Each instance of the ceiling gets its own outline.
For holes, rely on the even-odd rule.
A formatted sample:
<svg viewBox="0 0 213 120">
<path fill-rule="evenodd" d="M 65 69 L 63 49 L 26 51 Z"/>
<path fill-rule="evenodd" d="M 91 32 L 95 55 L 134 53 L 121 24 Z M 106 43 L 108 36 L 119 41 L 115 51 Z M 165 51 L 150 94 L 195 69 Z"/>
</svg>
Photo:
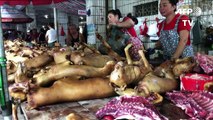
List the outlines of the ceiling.
<svg viewBox="0 0 213 120">
<path fill-rule="evenodd" d="M 58 11 L 59 10 L 67 13 L 68 13 L 69 16 L 76 15 L 78 15 L 78 10 L 86 10 L 86 4 L 85 0 L 68 0 L 67 2 L 57 3 L 53 5 L 53 4 L 50 5 L 46 5 L 34 6 L 36 15 L 36 19 L 37 23 L 44 24 L 50 22 L 52 19 L 52 23 L 54 19 L 53 10 L 54 5 Z M 48 19 L 43 16 L 48 15 Z"/>
<path fill-rule="evenodd" d="M 63 2 L 55 4 L 56 8 L 59 10 L 61 10 L 68 13 L 77 15 L 78 14 L 78 10 L 86 10 L 86 1 L 84 0 L 68 0 L 67 2 Z"/>
</svg>

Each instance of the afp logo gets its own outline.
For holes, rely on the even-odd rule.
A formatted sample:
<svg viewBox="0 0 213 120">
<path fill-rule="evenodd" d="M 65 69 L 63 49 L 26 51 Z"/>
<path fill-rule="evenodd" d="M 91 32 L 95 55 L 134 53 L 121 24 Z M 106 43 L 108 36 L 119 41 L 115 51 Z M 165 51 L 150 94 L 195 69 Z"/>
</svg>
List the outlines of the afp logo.
<svg viewBox="0 0 213 120">
<path fill-rule="evenodd" d="M 193 9 L 189 8 L 185 9 L 184 8 L 180 9 L 178 9 L 177 13 L 178 11 L 178 13 L 192 16 L 199 17 L 202 13 L 202 12 L 201 8 L 197 7 Z M 190 26 L 192 26 L 194 21 L 192 20 L 182 20 L 184 24 L 185 27 L 187 23 L 188 22 Z"/>
<path fill-rule="evenodd" d="M 200 7 L 194 7 L 196 8 L 191 9 L 193 8 L 179 8 L 177 11 L 177 13 L 188 15 L 197 17 L 201 15 L 202 13 L 202 11 Z"/>
</svg>

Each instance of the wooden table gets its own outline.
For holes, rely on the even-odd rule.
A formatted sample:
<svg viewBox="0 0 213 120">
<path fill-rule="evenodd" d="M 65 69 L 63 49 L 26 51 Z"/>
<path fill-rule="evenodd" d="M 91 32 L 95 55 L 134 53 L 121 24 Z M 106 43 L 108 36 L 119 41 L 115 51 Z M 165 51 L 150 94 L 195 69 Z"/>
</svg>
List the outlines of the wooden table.
<svg viewBox="0 0 213 120">
<path fill-rule="evenodd" d="M 21 107 L 25 116 L 26 120 L 65 120 L 65 118 L 68 114 L 72 113 L 76 113 L 83 117 L 85 117 L 91 120 L 97 120 L 97 118 L 95 116 L 96 111 L 98 110 L 106 104 L 110 99 L 111 98 L 108 98 L 104 99 L 99 99 L 83 101 L 75 102 L 63 103 L 52 105 L 45 106 L 43 107 L 39 107 L 38 109 L 28 110 L 26 109 L 27 103 L 25 102 L 21 104 Z M 189 117 L 184 113 L 185 112 L 168 101 L 166 100 L 164 100 L 161 104 L 155 105 L 160 112 L 160 113 L 169 118 L 169 120 L 175 120 L 186 119 Z"/>
<path fill-rule="evenodd" d="M 76 113 L 83 117 L 87 118 L 91 120 L 97 120 L 97 118 L 95 116 L 96 111 L 105 105 L 110 99 L 111 98 L 108 98 L 104 99 L 100 99 L 83 101 L 75 102 L 63 103 L 51 105 L 44 106 L 37 109 L 29 110 L 25 109 L 27 108 L 27 104 L 28 103 L 24 102 L 21 104 L 21 108 L 23 112 L 26 119 L 27 120 L 65 120 L 65 118 L 68 114 L 72 113 Z"/>
</svg>

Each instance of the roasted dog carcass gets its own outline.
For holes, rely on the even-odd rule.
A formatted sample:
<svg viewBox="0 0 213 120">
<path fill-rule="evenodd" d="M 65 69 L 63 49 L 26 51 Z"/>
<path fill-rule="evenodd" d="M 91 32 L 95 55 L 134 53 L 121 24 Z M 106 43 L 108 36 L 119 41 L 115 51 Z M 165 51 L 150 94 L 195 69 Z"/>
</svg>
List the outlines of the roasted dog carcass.
<svg viewBox="0 0 213 120">
<path fill-rule="evenodd" d="M 69 60 L 73 63 L 79 65 L 85 65 L 97 67 L 101 67 L 105 66 L 108 61 L 113 61 L 115 60 L 111 57 L 107 55 L 103 55 L 95 53 L 86 53 L 79 51 L 75 51 L 70 54 L 70 58 Z"/>
<path fill-rule="evenodd" d="M 55 82 L 54 83 L 51 87 L 47 88 L 40 88 L 36 91 L 30 91 L 32 92 L 28 94 L 28 99 L 27 97 L 29 108 L 31 109 L 36 108 L 40 106 L 57 103 L 62 102 L 75 101 L 91 99 L 102 98 L 109 97 L 115 95 L 114 89 L 109 85 L 109 79 L 99 78 L 89 78 L 91 79 L 79 80 L 69 80 L 71 79 L 65 80 L 59 80 Z"/>
<path fill-rule="evenodd" d="M 15 83 L 24 82 L 25 81 L 29 81 L 30 78 L 28 77 L 26 73 L 27 71 L 27 70 L 24 63 L 19 62 L 17 65 L 17 70 L 15 74 Z"/>
<path fill-rule="evenodd" d="M 25 66 L 26 64 L 27 69 L 35 68 L 42 67 L 47 64 L 51 62 L 52 60 L 53 62 L 53 57 L 46 53 L 43 54 L 38 56 L 33 58 L 34 59 L 29 59 L 25 61 Z"/>
<path fill-rule="evenodd" d="M 56 80 L 61 79 L 67 77 L 72 77 L 76 78 L 81 77 L 87 78 L 98 77 L 104 77 L 110 74 L 114 67 L 115 63 L 114 61 L 109 61 L 104 67 L 100 68 L 95 67 L 91 66 L 81 65 L 76 65 L 64 64 L 66 63 L 56 65 L 50 68 L 49 70 L 45 71 L 41 71 L 33 76 L 33 80 L 35 83 L 36 84 L 40 86 L 45 86 L 49 84 L 49 83 L 53 83 Z"/>
<path fill-rule="evenodd" d="M 137 62 L 133 62 L 130 57 L 128 53 L 128 48 L 131 47 L 131 44 L 126 46 L 125 51 L 127 59 L 127 65 L 119 63 L 116 64 L 115 67 L 114 71 L 111 73 L 110 78 L 110 82 L 116 87 L 115 90 L 119 95 L 128 94 L 135 96 L 134 95 L 144 96 L 148 96 L 152 93 L 156 94 L 158 97 L 156 101 L 157 102 L 162 102 L 162 97 L 157 93 L 165 93 L 166 91 L 170 91 L 176 88 L 177 86 L 177 82 L 175 79 L 171 69 L 164 69 L 162 70 L 162 74 L 161 76 L 155 75 L 151 67 L 145 57 L 142 50 L 138 50 L 140 57 L 141 55 L 141 60 Z M 125 88 L 127 85 L 135 82 L 136 87 L 135 89 L 129 88 Z"/>
<path fill-rule="evenodd" d="M 194 58 L 190 57 L 185 57 L 187 58 L 182 58 L 174 60 L 175 61 L 170 61 L 168 60 L 164 62 L 159 66 L 154 69 L 154 74 L 160 76 L 164 75 L 163 74 L 162 70 L 163 72 L 163 70 L 168 71 L 166 70 L 171 70 L 176 78 L 178 78 L 181 74 L 190 72 L 191 71 L 192 71 L 196 64 Z"/>
<path fill-rule="evenodd" d="M 115 67 L 110 76 L 110 80 L 111 84 L 115 85 L 116 86 L 121 88 L 125 88 L 128 84 L 133 83 L 135 83 L 137 85 L 138 82 L 143 79 L 145 75 L 149 73 L 152 69 L 145 57 L 145 56 L 142 50 L 139 51 L 139 55 L 141 56 L 141 63 L 139 64 L 133 64 L 133 63 L 129 55 L 128 54 L 128 49 L 133 45 L 129 44 L 125 49 L 126 49 L 125 51 L 127 59 L 128 64 L 124 64 L 123 62 L 118 62 L 115 66 Z"/>
<path fill-rule="evenodd" d="M 137 91 L 145 93 L 145 95 L 149 95 L 151 92 L 162 93 L 176 89 L 178 85 L 177 81 L 174 76 L 172 72 L 173 71 L 164 71 L 163 69 L 163 72 L 164 76 L 160 76 L 162 77 L 156 75 L 152 72 L 151 72 L 144 77 L 143 80 L 138 83 L 137 87 Z"/>
<path fill-rule="evenodd" d="M 66 58 L 66 56 L 71 54 L 71 50 L 65 50 L 67 51 L 62 51 L 56 52 L 53 54 L 54 60 L 56 64 L 62 63 L 68 61 Z"/>
<path fill-rule="evenodd" d="M 192 71 L 196 64 L 196 63 L 193 57 L 185 57 L 187 58 L 180 59 L 176 59 L 173 64 L 172 68 L 173 74 L 174 72 L 175 77 L 179 77 L 180 75 L 184 73 L 188 73 Z"/>
</svg>

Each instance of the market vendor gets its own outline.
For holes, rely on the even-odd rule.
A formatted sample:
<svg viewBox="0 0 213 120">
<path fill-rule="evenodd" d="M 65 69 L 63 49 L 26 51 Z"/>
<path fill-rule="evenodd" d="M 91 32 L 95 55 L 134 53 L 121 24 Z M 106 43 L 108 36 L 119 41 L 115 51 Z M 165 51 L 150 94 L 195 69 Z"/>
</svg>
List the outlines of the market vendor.
<svg viewBox="0 0 213 120">
<path fill-rule="evenodd" d="M 176 6 L 178 2 L 178 0 L 161 0 L 160 3 L 160 11 L 161 15 L 165 17 L 166 19 L 160 23 L 159 28 L 159 32 L 158 34 L 160 38 L 156 45 L 156 47 L 162 47 L 163 49 L 164 59 L 171 60 L 179 58 L 187 57 L 192 56 L 194 55 L 192 46 L 190 40 L 190 31 L 191 27 L 188 21 L 189 20 L 188 16 L 184 15 L 177 14 L 175 13 L 176 9 Z"/>
<path fill-rule="evenodd" d="M 72 46 L 72 47 L 76 46 L 77 47 L 80 42 L 85 42 L 85 39 L 83 35 L 79 32 L 79 28 L 74 24 L 70 24 L 68 27 L 68 31 L 66 40 L 65 41 L 66 45 L 68 46 Z"/>
<path fill-rule="evenodd" d="M 108 28 L 109 26 L 108 34 L 108 38 L 109 38 L 108 42 L 114 51 L 118 53 L 119 55 L 124 56 L 124 48 L 126 45 L 131 43 L 133 45 L 131 49 L 129 50 L 131 58 L 135 60 L 139 60 L 140 56 L 139 58 L 138 50 L 142 48 L 142 44 L 140 39 L 137 36 L 136 32 L 134 28 L 134 26 L 136 23 L 137 22 L 132 20 L 133 16 L 129 15 L 129 16 L 124 17 L 122 21 L 120 21 L 120 18 L 122 18 L 121 13 L 119 9 L 115 9 L 117 10 L 112 10 L 108 11 L 108 23 L 109 21 Z M 121 41 L 123 42 L 118 42 Z M 116 29 L 113 29 L 114 28 Z"/>
</svg>

